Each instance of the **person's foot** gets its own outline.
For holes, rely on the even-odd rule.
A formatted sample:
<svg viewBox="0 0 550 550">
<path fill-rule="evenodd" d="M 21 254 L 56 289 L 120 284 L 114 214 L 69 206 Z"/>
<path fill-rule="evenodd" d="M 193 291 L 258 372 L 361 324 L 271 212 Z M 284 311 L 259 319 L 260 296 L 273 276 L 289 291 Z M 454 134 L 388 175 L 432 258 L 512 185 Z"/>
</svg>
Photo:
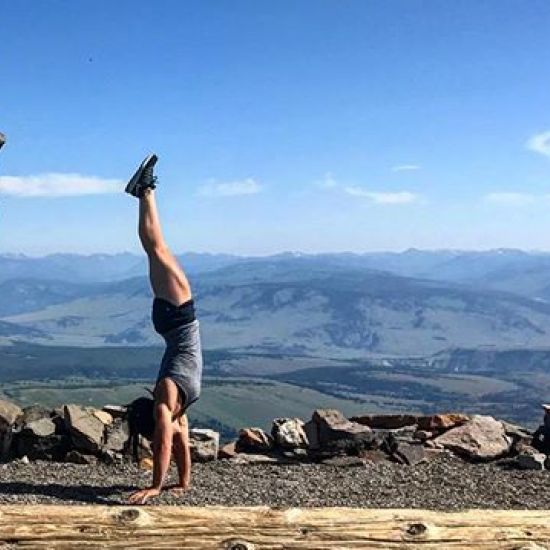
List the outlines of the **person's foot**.
<svg viewBox="0 0 550 550">
<path fill-rule="evenodd" d="M 0 148 L 5 144 L 6 140 L 6 138 L 4 134 L 0 132 Z"/>
<path fill-rule="evenodd" d="M 157 179 L 153 172 L 156 163 L 158 159 L 157 155 L 151 154 L 145 158 L 128 183 L 125 189 L 126 192 L 134 196 L 139 198 L 143 197 L 146 189 L 155 189 Z"/>
</svg>

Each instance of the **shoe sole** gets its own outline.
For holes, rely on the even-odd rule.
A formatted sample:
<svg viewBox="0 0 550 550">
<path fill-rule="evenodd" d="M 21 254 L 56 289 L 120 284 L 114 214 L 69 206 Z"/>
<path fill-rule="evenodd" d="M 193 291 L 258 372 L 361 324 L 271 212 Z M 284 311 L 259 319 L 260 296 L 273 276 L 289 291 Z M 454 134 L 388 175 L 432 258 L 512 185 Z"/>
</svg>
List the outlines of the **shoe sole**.
<svg viewBox="0 0 550 550">
<path fill-rule="evenodd" d="M 138 183 L 145 168 L 150 165 L 155 165 L 158 159 L 157 154 L 151 154 L 146 157 L 142 162 L 126 186 L 125 191 L 126 192 L 134 196 L 137 196 L 135 192 L 136 188 L 138 187 Z"/>
</svg>

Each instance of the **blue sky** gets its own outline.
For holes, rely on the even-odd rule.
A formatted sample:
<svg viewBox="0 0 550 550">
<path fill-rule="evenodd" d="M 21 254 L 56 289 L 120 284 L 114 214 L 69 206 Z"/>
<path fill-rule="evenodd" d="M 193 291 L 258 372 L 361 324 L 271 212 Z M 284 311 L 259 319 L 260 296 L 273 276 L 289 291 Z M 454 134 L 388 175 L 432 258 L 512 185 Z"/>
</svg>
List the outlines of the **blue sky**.
<svg viewBox="0 0 550 550">
<path fill-rule="evenodd" d="M 39 254 L 55 252 L 137 251 L 135 200 L 120 191 L 145 153 L 158 152 L 159 204 L 168 241 L 175 250 L 266 254 L 285 250 L 320 251 L 402 250 L 409 247 L 484 249 L 500 246 L 550 250 L 550 3 L 544 0 L 380 1 L 357 0 L 199 1 L 0 1 L 0 129 L 9 139 L 0 153 L 0 252 Z"/>
</svg>

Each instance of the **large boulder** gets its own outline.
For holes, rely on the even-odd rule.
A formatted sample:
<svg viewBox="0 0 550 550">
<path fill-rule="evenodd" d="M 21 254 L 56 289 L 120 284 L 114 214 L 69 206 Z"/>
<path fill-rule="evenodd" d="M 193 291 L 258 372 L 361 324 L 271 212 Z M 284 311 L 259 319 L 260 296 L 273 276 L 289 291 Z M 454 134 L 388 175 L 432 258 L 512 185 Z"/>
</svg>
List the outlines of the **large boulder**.
<svg viewBox="0 0 550 550">
<path fill-rule="evenodd" d="M 494 459 L 505 455 L 509 452 L 511 445 L 511 439 L 506 435 L 504 426 L 498 421 L 491 416 L 479 415 L 474 415 L 470 420 L 460 426 L 450 429 L 432 441 L 439 444 L 459 455 L 471 460 L 482 461 Z"/>
<path fill-rule="evenodd" d="M 65 422 L 75 449 L 87 453 L 94 453 L 99 452 L 102 447 L 104 431 L 104 423 L 94 415 L 92 410 L 82 408 L 77 405 L 72 404 L 64 406 L 64 414 Z"/>
<path fill-rule="evenodd" d="M 271 434 L 276 445 L 285 449 L 308 448 L 308 439 L 304 429 L 304 422 L 298 418 L 276 418 L 273 422 Z"/>
<path fill-rule="evenodd" d="M 314 426 L 308 426 L 309 433 L 314 431 L 317 433 L 312 434 L 312 440 L 318 443 L 319 448 L 322 451 L 352 454 L 358 454 L 360 451 L 371 447 L 374 441 L 374 435 L 372 430 L 367 426 L 348 420 L 340 411 L 333 409 L 318 409 L 313 412 L 312 419 Z"/>
<path fill-rule="evenodd" d="M 273 438 L 260 428 L 254 427 L 249 428 L 244 428 L 239 431 L 239 437 L 236 443 L 236 448 L 237 452 L 241 452 L 260 453 L 270 451 L 274 445 Z"/>
<path fill-rule="evenodd" d="M 205 462 L 217 459 L 219 450 L 219 433 L 210 429 L 194 428 L 190 430 L 190 437 L 191 457 L 193 461 L 200 462 Z"/>
<path fill-rule="evenodd" d="M 9 458 L 10 451 L 13 435 L 13 427 L 18 416 L 22 413 L 22 409 L 14 403 L 8 400 L 0 399 L 0 461 Z"/>
</svg>

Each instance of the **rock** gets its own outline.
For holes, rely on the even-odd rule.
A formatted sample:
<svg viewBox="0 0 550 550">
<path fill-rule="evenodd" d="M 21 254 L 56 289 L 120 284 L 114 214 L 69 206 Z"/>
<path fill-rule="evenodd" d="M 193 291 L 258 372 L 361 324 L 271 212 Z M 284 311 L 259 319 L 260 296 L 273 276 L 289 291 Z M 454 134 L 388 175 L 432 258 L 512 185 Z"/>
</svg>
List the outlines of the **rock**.
<svg viewBox="0 0 550 550">
<path fill-rule="evenodd" d="M 413 466 L 426 460 L 428 456 L 422 444 L 411 444 L 402 442 L 398 444 L 397 449 L 393 452 L 392 457 L 393 459 L 402 464 Z"/>
<path fill-rule="evenodd" d="M 105 425 L 103 441 L 103 449 L 121 453 L 127 451 L 126 446 L 129 436 L 129 432 L 127 422 L 121 418 L 117 418 L 110 424 L 106 426 Z"/>
<path fill-rule="evenodd" d="M 146 458 L 141 458 L 139 462 L 139 467 L 140 469 L 149 470 L 153 470 L 153 459 L 149 457 L 144 457 Z"/>
<path fill-rule="evenodd" d="M 237 455 L 229 459 L 229 463 L 239 465 L 254 464 L 277 463 L 281 460 L 276 457 L 263 454 L 245 453 L 238 453 Z"/>
<path fill-rule="evenodd" d="M 103 449 L 100 455 L 100 459 L 106 464 L 119 464 L 123 462 L 124 458 L 123 454 L 114 451 L 110 449 Z"/>
<path fill-rule="evenodd" d="M 236 443 L 236 450 L 239 452 L 251 452 L 253 453 L 270 451 L 274 446 L 272 437 L 259 428 L 244 428 L 239 431 L 239 438 Z"/>
<path fill-rule="evenodd" d="M 365 466 L 365 460 L 359 457 L 355 456 L 338 456 L 334 457 L 330 457 L 323 460 L 320 462 L 324 465 L 334 466 L 341 467 L 350 467 Z"/>
<path fill-rule="evenodd" d="M 192 461 L 201 462 L 205 462 L 217 459 L 219 450 L 219 433 L 210 429 L 204 429 L 194 428 L 190 430 L 190 444 Z"/>
<path fill-rule="evenodd" d="M 307 448 L 309 444 L 307 436 L 304 430 L 304 422 L 298 418 L 278 418 L 274 419 L 271 432 L 275 445 L 285 449 Z"/>
<path fill-rule="evenodd" d="M 27 423 L 22 426 L 21 432 L 27 435 L 37 437 L 46 437 L 55 434 L 56 427 L 54 423 L 50 417 L 43 417 Z"/>
<path fill-rule="evenodd" d="M 358 417 L 353 417 L 349 420 L 372 428 L 385 429 L 395 429 L 402 428 L 406 426 L 415 425 L 417 422 L 417 416 L 406 414 L 389 414 L 385 415 L 366 415 Z"/>
<path fill-rule="evenodd" d="M 505 455 L 510 450 L 511 440 L 506 436 L 503 424 L 490 416 L 480 415 L 474 415 L 469 421 L 462 425 L 451 429 L 436 438 L 434 441 L 442 445 L 457 454 L 472 460 L 491 460 Z"/>
<path fill-rule="evenodd" d="M 517 456 L 515 460 L 518 468 L 524 470 L 544 470 L 545 468 L 546 454 L 535 452 L 528 453 L 530 452 L 525 452 Z"/>
<path fill-rule="evenodd" d="M 434 436 L 434 433 L 430 431 L 422 430 L 418 430 L 414 433 L 413 438 L 422 442 L 424 442 L 430 439 Z"/>
<path fill-rule="evenodd" d="M 431 439 L 424 442 L 424 446 L 428 449 L 435 450 L 443 450 L 444 446 L 440 443 L 439 443 L 432 439 Z"/>
<path fill-rule="evenodd" d="M 305 461 L 309 459 L 309 455 L 307 450 L 302 448 L 294 448 L 296 449 L 286 450 L 282 452 L 283 456 L 293 462 L 301 462 Z"/>
<path fill-rule="evenodd" d="M 308 442 L 308 448 L 313 451 L 317 451 L 320 447 L 319 436 L 318 431 L 318 427 L 317 423 L 311 420 L 304 424 L 304 431 L 306 435 Z"/>
<path fill-rule="evenodd" d="M 76 405 L 71 404 L 64 407 L 64 414 L 65 422 L 74 446 L 78 450 L 94 453 L 101 449 L 103 442 L 104 425 L 102 421 L 94 415 L 92 411 L 84 409 Z"/>
<path fill-rule="evenodd" d="M 15 427 L 19 428 L 32 422 L 45 418 L 50 419 L 52 415 L 52 411 L 40 405 L 34 405 L 23 408 L 21 414 L 17 418 L 15 422 Z"/>
<path fill-rule="evenodd" d="M 348 454 L 358 454 L 359 451 L 368 447 L 373 443 L 374 439 L 373 431 L 369 427 L 346 419 L 340 411 L 333 409 L 316 409 L 313 414 L 312 419 L 317 425 L 318 438 L 321 450 L 342 451 Z"/>
<path fill-rule="evenodd" d="M 221 459 L 226 459 L 235 457 L 237 455 L 236 446 L 236 442 L 231 442 L 221 447 L 218 453 L 218 458 Z"/>
<path fill-rule="evenodd" d="M 372 430 L 377 447 L 384 447 L 384 442 L 387 438 L 391 437 L 392 440 L 399 441 L 403 441 L 411 443 L 415 442 L 414 436 L 417 431 L 416 424 L 395 429 L 383 429 L 373 428 Z"/>
<path fill-rule="evenodd" d="M 127 410 L 128 409 L 124 406 L 116 405 L 106 405 L 101 409 L 104 411 L 109 414 L 110 414 L 113 419 L 117 418 L 121 418 L 125 417 Z"/>
<path fill-rule="evenodd" d="M 547 429 L 550 430 L 550 404 L 543 404 L 542 407 L 544 411 L 545 415 L 544 416 L 544 424 Z"/>
<path fill-rule="evenodd" d="M 418 417 L 418 429 L 421 430 L 441 432 L 464 424 L 472 418 L 468 415 L 460 413 L 447 413 L 445 414 L 438 414 Z"/>
<path fill-rule="evenodd" d="M 108 425 L 112 424 L 113 420 L 113 416 L 109 413 L 102 410 L 94 410 L 92 414 L 101 421 L 104 425 Z"/>
<path fill-rule="evenodd" d="M 13 434 L 13 427 L 17 418 L 22 412 L 21 408 L 8 400 L 0 399 L 0 461 L 9 458 Z"/>
<path fill-rule="evenodd" d="M 377 449 L 367 450 L 360 453 L 359 456 L 367 463 L 375 464 L 384 463 L 388 463 L 389 459 L 388 455 L 382 451 Z"/>
<path fill-rule="evenodd" d="M 25 418 L 32 420 L 21 425 L 19 432 L 14 435 L 14 440 L 13 445 L 16 456 L 20 457 L 26 455 L 32 460 L 42 459 L 43 460 L 61 460 L 69 448 L 69 442 L 66 436 L 56 434 L 56 426 L 52 419 L 49 417 L 49 411 L 46 411 L 48 416 L 42 416 L 31 414 L 25 415 Z"/>
<path fill-rule="evenodd" d="M 4 399 L 0 399 L 0 428 L 4 426 L 14 426 L 16 419 L 24 412 L 19 406 L 12 402 Z"/>
<path fill-rule="evenodd" d="M 76 450 L 72 450 L 67 453 L 65 457 L 65 461 L 69 463 L 80 464 L 93 464 L 97 462 L 97 458 L 94 455 L 84 454 Z"/>
<path fill-rule="evenodd" d="M 21 456 L 20 463 L 27 465 L 31 462 L 30 461 L 29 459 L 26 455 L 22 457 Z"/>
</svg>

